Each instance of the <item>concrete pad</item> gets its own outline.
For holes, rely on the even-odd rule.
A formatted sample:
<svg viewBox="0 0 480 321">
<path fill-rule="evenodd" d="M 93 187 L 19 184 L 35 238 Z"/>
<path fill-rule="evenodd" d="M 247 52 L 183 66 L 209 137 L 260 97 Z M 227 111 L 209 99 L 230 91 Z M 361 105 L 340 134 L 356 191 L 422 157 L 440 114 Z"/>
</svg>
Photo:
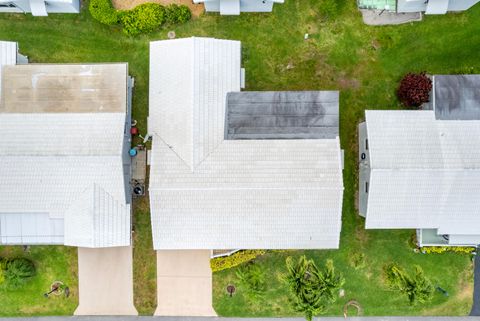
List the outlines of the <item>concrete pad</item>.
<svg viewBox="0 0 480 321">
<path fill-rule="evenodd" d="M 132 247 L 115 247 L 98 249 L 84 248 L 78 248 L 79 282 L 79 305 L 74 314 L 77 315 L 139 315 L 133 304 L 133 278 L 132 255 Z"/>
<path fill-rule="evenodd" d="M 157 252 L 157 300 L 158 304 L 155 314 L 157 316 L 215 316 L 217 315 L 212 306 L 212 272 L 210 268 L 210 250 L 163 250 Z"/>
<path fill-rule="evenodd" d="M 401 24 L 418 21 L 422 20 L 422 12 L 406 13 L 398 13 L 386 11 L 379 10 L 361 9 L 361 11 L 364 23 L 368 25 L 378 26 L 381 25 L 396 25 Z"/>
</svg>

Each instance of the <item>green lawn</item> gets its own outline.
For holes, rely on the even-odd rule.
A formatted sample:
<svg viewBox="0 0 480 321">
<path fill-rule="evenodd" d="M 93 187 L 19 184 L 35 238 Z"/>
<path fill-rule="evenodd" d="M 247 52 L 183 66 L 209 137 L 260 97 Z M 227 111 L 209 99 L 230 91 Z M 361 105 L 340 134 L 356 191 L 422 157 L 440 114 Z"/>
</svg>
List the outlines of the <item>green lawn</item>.
<svg viewBox="0 0 480 321">
<path fill-rule="evenodd" d="M 247 77 L 247 90 L 306 90 L 341 89 L 341 140 L 345 153 L 344 185 L 345 189 L 341 249 L 337 251 L 307 251 L 307 255 L 322 263 L 327 258 L 333 258 L 337 266 L 346 276 L 346 296 L 329 310 L 327 314 L 340 315 L 344 301 L 353 298 L 359 301 L 368 315 L 397 314 L 467 314 L 471 299 L 471 262 L 467 256 L 455 255 L 428 256 L 412 253 L 407 244 L 413 232 L 367 231 L 363 229 L 363 220 L 355 213 L 354 198 L 357 183 L 356 158 L 356 126 L 364 117 L 363 111 L 368 108 L 400 108 L 395 96 L 395 89 L 401 76 L 408 71 L 426 71 L 430 73 L 443 73 L 480 72 L 478 54 L 480 47 L 480 5 L 464 13 L 441 16 L 428 16 L 420 23 L 388 27 L 369 27 L 363 24 L 354 0 L 337 0 L 337 7 L 328 6 L 325 0 L 288 0 L 282 5 L 276 5 L 273 14 L 245 14 L 238 17 L 221 17 L 217 15 L 206 15 L 175 29 L 177 37 L 202 36 L 241 40 L 244 65 Z M 80 15 L 52 15 L 48 17 L 33 17 L 29 15 L 0 15 L 0 39 L 18 41 L 22 53 L 28 55 L 32 62 L 104 62 L 129 61 L 130 73 L 136 78 L 133 116 L 138 120 L 141 133 L 145 135 L 148 97 L 148 41 L 166 38 L 167 30 L 133 38 L 125 36 L 119 28 L 104 26 L 92 20 L 88 12 L 84 9 Z M 230 281 L 235 283 L 234 270 L 214 274 L 214 302 L 218 313 L 222 315 L 248 316 L 293 315 L 287 301 L 285 288 L 277 278 L 283 272 L 285 256 L 301 253 L 269 253 L 258 261 L 268 266 L 270 279 L 268 301 L 264 303 L 248 304 L 244 302 L 241 291 L 231 299 L 225 296 L 224 288 Z M 380 270 L 389 261 L 396 261 L 408 267 L 417 263 L 451 295 L 447 298 L 437 294 L 432 303 L 424 307 L 410 308 L 399 296 L 383 288 Z M 148 206 L 144 202 L 136 207 L 135 291 L 137 308 L 143 313 L 152 313 L 155 302 L 155 257 L 152 252 L 148 219 Z M 355 271 L 349 264 L 349 255 L 359 251 L 366 255 L 369 267 Z M 34 308 L 50 314 L 71 312 L 74 308 L 61 310 L 48 306 L 22 304 L 27 313 L 35 313 Z M 12 315 L 23 310 L 12 304 Z M 44 265 L 48 258 L 42 257 L 37 260 Z M 309 40 L 304 40 L 304 33 L 310 33 Z M 65 256 L 62 265 L 70 266 Z M 33 296 L 37 293 L 32 289 L 29 295 Z"/>
<path fill-rule="evenodd" d="M 33 315 L 37 316 L 46 315 L 69 315 L 73 313 L 78 304 L 78 295 L 77 252 L 76 248 L 57 246 L 32 246 L 25 252 L 21 246 L 10 246 L 6 247 L 0 247 L 0 257 L 7 258 L 25 257 L 33 261 L 36 267 L 36 275 L 18 288 L 13 289 L 7 287 L 3 283 L 0 287 L 0 316 L 22 316 Z M 56 281 L 61 281 L 70 288 L 70 295 L 67 299 L 65 296 L 50 296 L 50 298 L 46 298 L 42 295 L 50 290 L 50 285 Z"/>
</svg>

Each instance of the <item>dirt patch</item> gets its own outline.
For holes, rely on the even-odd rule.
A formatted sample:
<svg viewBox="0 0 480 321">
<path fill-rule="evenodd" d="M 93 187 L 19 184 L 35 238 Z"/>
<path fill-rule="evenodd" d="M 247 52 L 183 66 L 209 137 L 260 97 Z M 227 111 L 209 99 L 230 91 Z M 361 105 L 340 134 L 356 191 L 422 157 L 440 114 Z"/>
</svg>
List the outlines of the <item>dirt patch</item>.
<svg viewBox="0 0 480 321">
<path fill-rule="evenodd" d="M 185 5 L 190 8 L 194 17 L 200 16 L 204 11 L 204 4 L 194 4 L 192 0 L 112 0 L 112 3 L 115 8 L 119 10 L 128 10 L 133 8 L 141 4 L 146 3 L 157 3 L 163 5 L 168 5 L 173 3 L 181 5 Z"/>
</svg>

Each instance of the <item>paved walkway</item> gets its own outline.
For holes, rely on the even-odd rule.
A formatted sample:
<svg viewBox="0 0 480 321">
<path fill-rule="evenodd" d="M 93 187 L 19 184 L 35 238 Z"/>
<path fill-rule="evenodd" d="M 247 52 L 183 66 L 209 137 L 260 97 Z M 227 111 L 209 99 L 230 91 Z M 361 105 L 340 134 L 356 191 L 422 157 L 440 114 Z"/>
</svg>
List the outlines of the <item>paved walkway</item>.
<svg viewBox="0 0 480 321">
<path fill-rule="evenodd" d="M 133 283 L 132 260 L 132 247 L 115 247 L 111 248 L 92 249 L 88 248 L 78 248 L 79 282 L 79 305 L 74 314 L 77 315 L 136 315 L 138 314 L 133 304 Z"/>
<path fill-rule="evenodd" d="M 473 300 L 473 304 L 472 309 L 470 315 L 473 316 L 480 316 L 480 254 L 479 254 L 475 256 L 474 267 L 474 287 Z M 477 254 L 479 250 L 480 249 L 477 249 Z"/>
<path fill-rule="evenodd" d="M 210 267 L 210 251 L 206 250 L 181 250 L 177 251 L 157 251 L 157 307 L 155 315 L 170 316 L 217 316 L 212 306 L 212 273 Z"/>
</svg>

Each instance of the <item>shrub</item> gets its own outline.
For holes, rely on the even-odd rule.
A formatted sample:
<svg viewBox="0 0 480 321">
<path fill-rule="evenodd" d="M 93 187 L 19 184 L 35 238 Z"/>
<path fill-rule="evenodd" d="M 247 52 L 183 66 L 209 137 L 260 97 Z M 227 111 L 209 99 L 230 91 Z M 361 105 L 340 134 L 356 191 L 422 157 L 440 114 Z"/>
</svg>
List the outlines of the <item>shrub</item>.
<svg viewBox="0 0 480 321">
<path fill-rule="evenodd" d="M 90 0 L 89 10 L 93 18 L 104 24 L 110 25 L 114 25 L 119 23 L 119 16 L 117 10 L 113 6 L 110 0 Z"/>
<path fill-rule="evenodd" d="M 126 34 L 131 35 L 137 35 L 137 34 L 150 32 L 158 28 L 164 23 L 165 19 L 165 11 L 164 7 L 155 3 L 146 3 L 136 7 L 132 10 L 126 11 L 121 14 L 121 21 L 123 25 L 123 29 Z"/>
<path fill-rule="evenodd" d="M 410 73 L 406 74 L 401 81 L 400 86 L 397 91 L 398 98 L 405 106 L 410 107 L 420 107 L 424 103 L 429 102 L 429 94 L 432 88 L 432 83 L 431 79 L 426 76 L 425 72 L 418 74 Z"/>
<path fill-rule="evenodd" d="M 184 5 L 170 4 L 165 8 L 165 12 L 166 22 L 170 24 L 183 23 L 184 23 L 190 20 L 192 15 L 189 7 Z"/>
<path fill-rule="evenodd" d="M 33 262 L 27 259 L 23 258 L 17 258 L 11 260 L 6 263 L 5 279 L 10 286 L 16 287 L 20 285 L 25 282 L 29 278 L 34 276 L 36 271 Z"/>
<path fill-rule="evenodd" d="M 470 254 L 477 250 L 473 247 L 458 247 L 452 246 L 448 247 L 436 246 L 429 246 L 427 247 L 421 247 L 420 249 L 422 253 L 427 254 L 435 253 L 436 254 L 440 254 L 448 252 L 461 253 Z"/>
<path fill-rule="evenodd" d="M 244 289 L 246 299 L 250 301 L 257 301 L 263 299 L 266 289 L 265 273 L 265 269 L 259 265 L 252 262 L 249 262 L 239 267 L 236 273 L 240 286 Z"/>
<path fill-rule="evenodd" d="M 386 267 L 385 271 L 387 284 L 392 290 L 395 290 L 407 296 L 410 303 L 412 305 L 419 303 L 425 303 L 433 298 L 434 288 L 430 280 L 425 276 L 423 271 L 420 266 L 415 266 L 415 272 L 413 276 L 408 274 L 404 269 L 393 263 Z"/>
<path fill-rule="evenodd" d="M 313 260 L 307 260 L 305 256 L 301 256 L 296 262 L 290 257 L 286 258 L 287 273 L 283 278 L 288 285 L 291 293 L 293 306 L 296 311 L 304 313 L 305 317 L 308 321 L 312 320 L 313 316 L 317 315 L 325 310 L 327 304 L 332 303 L 336 300 L 336 291 L 343 285 L 345 281 L 343 277 L 335 272 L 332 260 L 327 260 L 324 272 L 319 270 Z"/>
<path fill-rule="evenodd" d="M 229 256 L 224 257 L 220 257 L 211 259 L 210 263 L 212 271 L 215 272 L 231 268 L 252 260 L 259 256 L 261 256 L 267 252 L 264 250 L 243 250 L 233 254 Z"/>
</svg>

